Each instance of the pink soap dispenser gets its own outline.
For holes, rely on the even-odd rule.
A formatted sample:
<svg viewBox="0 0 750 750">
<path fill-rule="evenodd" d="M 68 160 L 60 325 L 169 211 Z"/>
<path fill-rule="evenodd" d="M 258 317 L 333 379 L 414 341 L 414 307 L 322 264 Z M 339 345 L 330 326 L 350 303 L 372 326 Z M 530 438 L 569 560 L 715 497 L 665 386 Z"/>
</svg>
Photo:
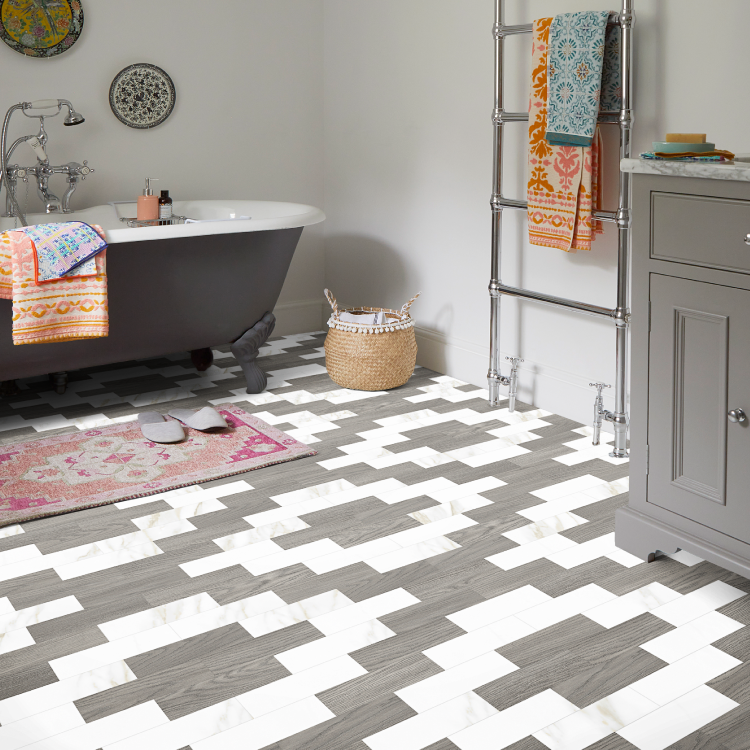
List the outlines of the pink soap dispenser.
<svg viewBox="0 0 750 750">
<path fill-rule="evenodd" d="M 150 183 L 159 180 L 156 178 L 146 178 L 145 183 L 145 188 L 142 195 L 137 198 L 137 221 L 156 221 L 159 217 L 159 207 L 158 198 L 153 191 Z"/>
</svg>

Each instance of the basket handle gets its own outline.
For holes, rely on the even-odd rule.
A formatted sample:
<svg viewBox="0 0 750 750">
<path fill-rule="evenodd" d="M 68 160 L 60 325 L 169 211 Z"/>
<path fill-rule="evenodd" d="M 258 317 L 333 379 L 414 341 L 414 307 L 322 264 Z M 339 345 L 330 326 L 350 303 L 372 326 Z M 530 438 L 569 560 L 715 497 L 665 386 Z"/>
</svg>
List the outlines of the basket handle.
<svg viewBox="0 0 750 750">
<path fill-rule="evenodd" d="M 339 313 L 336 299 L 335 299 L 330 291 L 326 288 L 324 291 L 325 296 L 331 307 L 333 311 L 334 316 L 338 317 Z"/>
<path fill-rule="evenodd" d="M 409 315 L 409 310 L 411 306 L 421 294 L 421 292 L 419 292 L 407 302 L 402 306 L 401 311 L 402 315 Z"/>
</svg>

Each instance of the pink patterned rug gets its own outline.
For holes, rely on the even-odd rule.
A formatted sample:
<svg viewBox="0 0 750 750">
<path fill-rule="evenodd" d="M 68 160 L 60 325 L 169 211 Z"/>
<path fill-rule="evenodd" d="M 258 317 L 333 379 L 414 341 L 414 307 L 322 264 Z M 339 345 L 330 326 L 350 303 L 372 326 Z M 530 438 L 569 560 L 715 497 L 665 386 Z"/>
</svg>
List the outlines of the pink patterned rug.
<svg viewBox="0 0 750 750">
<path fill-rule="evenodd" d="M 230 427 L 217 433 L 206 433 L 185 428 L 187 439 L 181 443 L 165 445 L 152 442 L 144 438 L 137 423 L 130 423 L 7 446 L 0 448 L 0 527 L 7 525 L 159 493 L 253 470 L 303 457 L 316 455 L 316 451 L 235 406 L 227 405 L 218 408 Z"/>
</svg>

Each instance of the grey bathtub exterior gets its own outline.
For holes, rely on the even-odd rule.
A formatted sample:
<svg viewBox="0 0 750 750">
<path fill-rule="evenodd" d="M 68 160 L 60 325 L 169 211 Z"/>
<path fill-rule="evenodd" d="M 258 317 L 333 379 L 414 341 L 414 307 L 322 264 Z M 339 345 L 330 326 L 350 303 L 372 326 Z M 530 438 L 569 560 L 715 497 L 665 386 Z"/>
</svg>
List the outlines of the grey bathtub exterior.
<svg viewBox="0 0 750 750">
<path fill-rule="evenodd" d="M 109 245 L 107 263 L 110 329 L 106 338 L 66 342 L 14 346 L 12 340 L 11 301 L 0 299 L 0 381 L 10 380 L 158 356 L 175 352 L 199 350 L 235 341 L 251 330 L 276 304 L 302 230 L 298 228 L 120 243 Z M 251 337 L 255 351 L 272 329 L 267 317 Z"/>
</svg>

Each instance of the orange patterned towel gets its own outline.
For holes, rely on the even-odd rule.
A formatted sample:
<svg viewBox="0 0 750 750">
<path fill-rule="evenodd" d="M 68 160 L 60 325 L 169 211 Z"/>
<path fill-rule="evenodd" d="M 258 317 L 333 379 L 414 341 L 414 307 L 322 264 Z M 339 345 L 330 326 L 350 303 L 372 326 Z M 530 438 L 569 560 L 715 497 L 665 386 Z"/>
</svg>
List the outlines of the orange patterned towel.
<svg viewBox="0 0 750 750">
<path fill-rule="evenodd" d="M 533 27 L 532 77 L 530 98 L 528 212 L 529 239 L 532 244 L 557 248 L 570 252 L 578 250 L 590 250 L 594 236 L 603 232 L 601 222 L 593 220 L 592 211 L 600 209 L 601 183 L 601 135 L 597 126 L 592 147 L 551 146 L 545 139 L 547 126 L 548 70 L 548 43 L 553 17 L 535 20 Z"/>
<path fill-rule="evenodd" d="M 35 281 L 35 250 L 32 240 L 22 231 L 10 231 L 0 237 L 0 279 L 7 278 L 7 258 L 10 254 L 12 273 L 12 301 L 13 341 L 14 345 L 44 343 L 101 337 L 108 336 L 108 307 L 105 251 L 96 256 L 97 275 L 67 279 L 58 279 L 41 283 Z M 0 295 L 7 298 L 7 283 L 0 286 Z M 99 226 L 94 228 L 103 236 L 103 232 Z"/>
</svg>

